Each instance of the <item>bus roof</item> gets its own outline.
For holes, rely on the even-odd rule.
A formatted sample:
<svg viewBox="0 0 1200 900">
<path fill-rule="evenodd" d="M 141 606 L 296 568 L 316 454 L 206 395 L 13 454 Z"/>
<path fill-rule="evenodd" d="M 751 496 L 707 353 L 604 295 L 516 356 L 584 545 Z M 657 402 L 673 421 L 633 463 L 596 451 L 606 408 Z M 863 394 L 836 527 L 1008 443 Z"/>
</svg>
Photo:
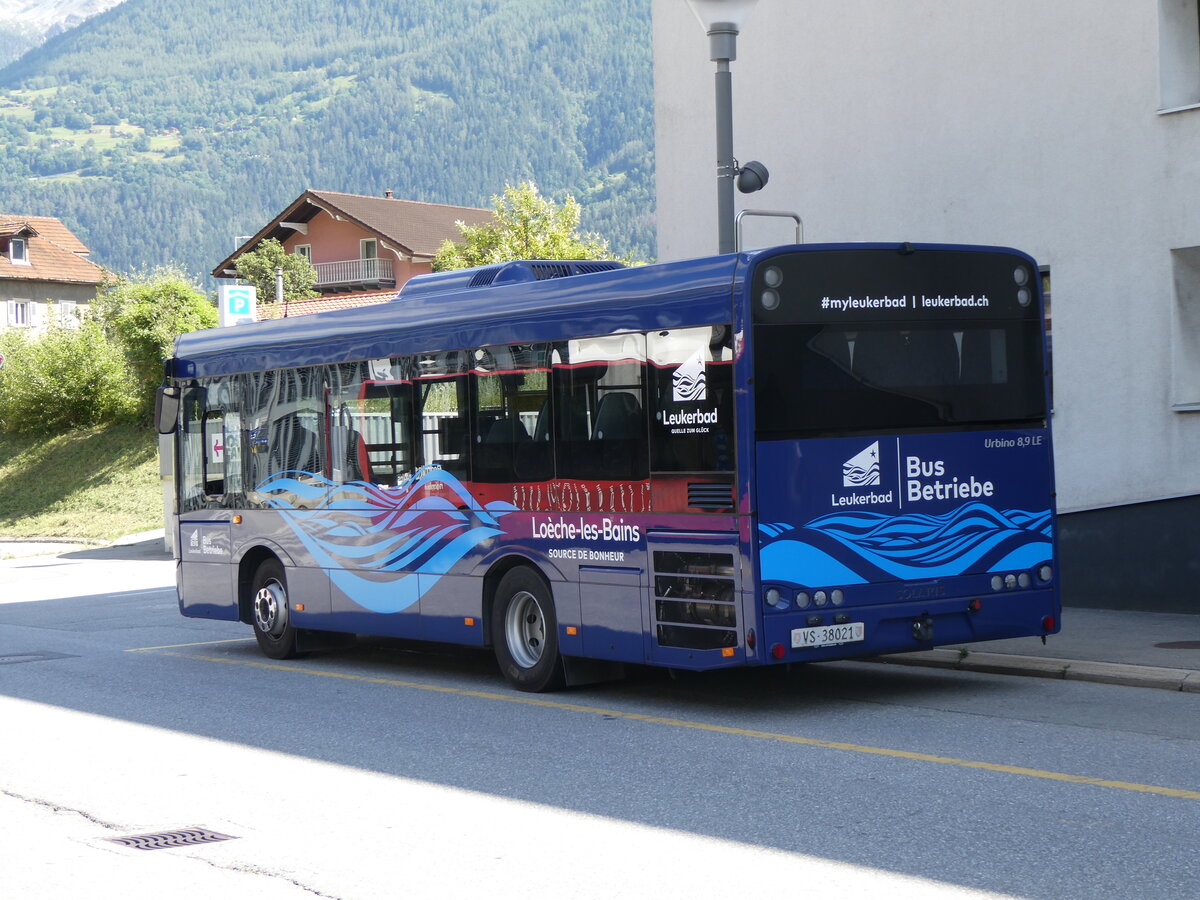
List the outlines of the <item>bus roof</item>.
<svg viewBox="0 0 1200 900">
<path fill-rule="evenodd" d="M 909 253 L 944 250 L 1018 254 L 1034 264 L 1024 253 L 1007 247 L 892 242 L 788 245 L 746 252 L 604 271 L 609 263 L 526 261 L 414 278 L 392 301 L 363 307 L 188 333 L 178 337 L 169 372 L 176 377 L 205 377 L 269 369 L 354 361 L 438 350 L 452 350 L 510 343 L 563 340 L 585 336 L 732 322 L 732 295 L 751 266 L 761 259 L 792 252 L 887 250 Z M 572 270 L 543 280 L 546 265 Z"/>
<path fill-rule="evenodd" d="M 432 276 L 387 303 L 292 318 L 285 318 L 187 333 L 178 337 L 170 372 L 177 377 L 202 377 L 268 369 L 370 359 L 434 350 L 448 350 L 518 342 L 563 340 L 577 336 L 730 322 L 732 313 L 731 298 L 738 257 L 729 255 L 528 281 L 471 287 L 469 278 Z"/>
</svg>

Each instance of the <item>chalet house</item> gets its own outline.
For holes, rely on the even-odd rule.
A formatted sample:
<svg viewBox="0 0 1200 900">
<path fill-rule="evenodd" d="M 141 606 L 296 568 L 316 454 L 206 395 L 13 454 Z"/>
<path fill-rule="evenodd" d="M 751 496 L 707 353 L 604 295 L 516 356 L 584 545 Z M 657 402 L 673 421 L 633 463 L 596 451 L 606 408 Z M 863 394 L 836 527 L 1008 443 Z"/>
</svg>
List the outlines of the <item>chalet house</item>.
<svg viewBox="0 0 1200 900">
<path fill-rule="evenodd" d="M 70 325 L 78 322 L 78 314 L 94 297 L 104 275 L 103 270 L 88 259 L 89 249 L 57 218 L 0 213 L 0 328 L 25 328 L 42 330 L 54 323 Z"/>
<path fill-rule="evenodd" d="M 322 296 L 312 300 L 287 304 L 286 315 L 291 316 L 388 301 L 411 276 L 431 272 L 432 258 L 445 240 L 459 240 L 462 234 L 455 223 L 481 224 L 491 220 L 491 210 L 395 199 L 390 191 L 379 197 L 323 191 L 307 190 L 212 271 L 214 278 L 236 278 L 235 263 L 241 254 L 256 249 L 260 243 L 274 237 L 289 252 L 307 257 L 318 273 L 315 288 Z M 259 318 L 274 318 L 285 312 L 271 304 L 259 304 Z"/>
</svg>

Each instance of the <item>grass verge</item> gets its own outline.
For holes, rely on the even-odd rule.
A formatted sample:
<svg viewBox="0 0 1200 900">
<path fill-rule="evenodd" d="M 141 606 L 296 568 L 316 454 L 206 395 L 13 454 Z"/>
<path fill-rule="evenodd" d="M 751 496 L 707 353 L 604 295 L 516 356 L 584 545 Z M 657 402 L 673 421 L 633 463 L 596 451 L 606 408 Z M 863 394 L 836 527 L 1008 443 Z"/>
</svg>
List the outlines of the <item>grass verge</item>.
<svg viewBox="0 0 1200 900">
<path fill-rule="evenodd" d="M 128 426 L 87 429 L 52 437 L 0 434 L 0 539 L 70 538 L 106 541 L 163 526 L 162 499 L 158 466 L 157 437 L 152 430 Z"/>
</svg>

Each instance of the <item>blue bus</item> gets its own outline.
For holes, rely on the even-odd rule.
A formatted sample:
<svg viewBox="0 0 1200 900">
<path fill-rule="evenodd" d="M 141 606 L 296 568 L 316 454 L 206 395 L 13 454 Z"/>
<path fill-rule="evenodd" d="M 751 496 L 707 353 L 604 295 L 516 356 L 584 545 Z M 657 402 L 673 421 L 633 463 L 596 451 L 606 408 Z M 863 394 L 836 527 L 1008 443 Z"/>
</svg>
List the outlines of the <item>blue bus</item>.
<svg viewBox="0 0 1200 900">
<path fill-rule="evenodd" d="M 179 337 L 160 396 L 158 430 L 175 434 L 177 585 L 183 615 L 246 622 L 267 657 L 287 658 L 361 634 L 492 647 L 504 677 L 518 690 L 540 691 L 616 676 L 630 663 L 692 670 L 842 659 L 931 648 L 935 645 L 1055 633 L 1060 619 L 1051 441 L 1040 277 L 1031 257 L 1006 248 L 907 244 L 797 245 L 632 268 L 605 262 L 524 261 L 413 278 L 390 303 L 187 334 Z"/>
</svg>

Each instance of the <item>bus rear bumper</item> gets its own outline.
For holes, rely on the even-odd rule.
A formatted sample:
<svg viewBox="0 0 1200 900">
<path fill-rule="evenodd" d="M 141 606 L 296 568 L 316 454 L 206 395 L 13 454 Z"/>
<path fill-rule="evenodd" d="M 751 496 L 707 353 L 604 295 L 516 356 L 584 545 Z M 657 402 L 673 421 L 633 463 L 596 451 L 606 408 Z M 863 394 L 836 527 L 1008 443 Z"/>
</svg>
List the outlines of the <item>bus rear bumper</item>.
<svg viewBox="0 0 1200 900">
<path fill-rule="evenodd" d="M 939 646 L 1058 633 L 1061 627 L 1059 602 L 1056 590 L 1046 589 L 992 596 L 951 598 L 920 602 L 806 611 L 767 615 L 757 645 L 757 663 L 766 664 L 842 659 L 930 649 Z"/>
</svg>

